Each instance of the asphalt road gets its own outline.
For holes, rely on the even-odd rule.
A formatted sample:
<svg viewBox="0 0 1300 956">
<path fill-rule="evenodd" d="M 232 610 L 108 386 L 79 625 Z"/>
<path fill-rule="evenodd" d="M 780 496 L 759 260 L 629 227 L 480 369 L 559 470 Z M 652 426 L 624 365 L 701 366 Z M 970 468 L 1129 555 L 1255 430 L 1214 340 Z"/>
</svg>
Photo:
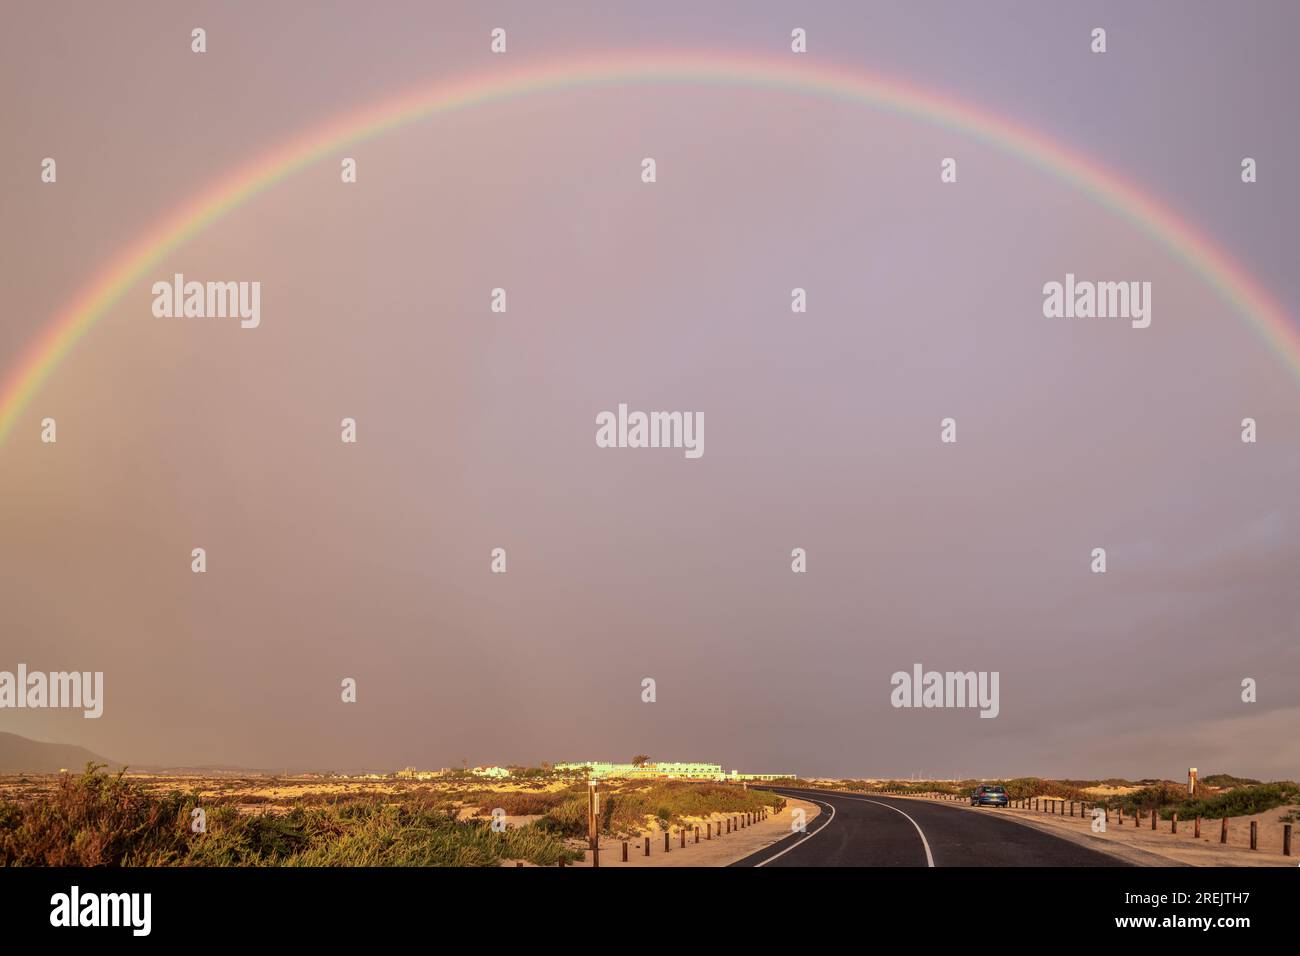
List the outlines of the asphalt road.
<svg viewBox="0 0 1300 956">
<path fill-rule="evenodd" d="M 773 788 L 777 793 L 819 803 L 823 812 L 809 823 L 805 834 L 794 834 L 731 865 L 736 866 L 806 866 L 810 867 L 885 866 L 939 867 L 952 866 L 1058 866 L 1065 867 L 1126 866 L 1122 860 L 1000 817 L 1001 811 L 987 807 L 975 812 L 942 803 L 859 794 L 848 795 L 829 791 Z"/>
</svg>

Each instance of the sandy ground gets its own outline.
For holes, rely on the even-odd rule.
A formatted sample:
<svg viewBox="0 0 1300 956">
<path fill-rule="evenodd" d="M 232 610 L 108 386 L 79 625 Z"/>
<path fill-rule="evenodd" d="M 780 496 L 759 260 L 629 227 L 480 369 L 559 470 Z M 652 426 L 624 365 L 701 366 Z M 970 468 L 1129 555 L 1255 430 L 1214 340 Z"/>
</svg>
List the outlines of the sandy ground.
<svg viewBox="0 0 1300 956">
<path fill-rule="evenodd" d="M 679 828 L 673 827 L 669 833 L 670 851 L 664 853 L 664 830 L 648 830 L 637 838 L 628 840 L 628 863 L 621 862 L 623 841 L 607 837 L 602 838 L 600 845 L 601 868 L 665 867 L 719 867 L 726 866 L 783 838 L 792 832 L 792 810 L 797 807 L 805 812 L 805 824 L 811 824 L 821 810 L 816 805 L 801 800 L 787 799 L 786 808 L 753 825 L 727 832 L 724 822 L 721 836 L 717 835 L 717 823 L 727 820 L 728 815 L 716 814 L 707 819 L 713 824 L 714 835 L 712 840 L 706 839 L 703 819 L 690 821 L 687 826 L 687 842 L 684 850 L 681 845 Z M 573 866 L 592 866 L 589 850 L 584 861 Z M 587 848 L 586 841 L 571 841 L 574 848 Z M 699 844 L 695 842 L 694 825 L 700 825 Z M 650 841 L 651 854 L 644 856 L 645 839 Z M 508 861 L 502 865 L 517 866 L 517 861 Z"/>
<path fill-rule="evenodd" d="M 1300 866 L 1300 824 L 1293 824 L 1292 857 L 1282 855 L 1283 824 L 1280 818 L 1290 812 L 1296 812 L 1296 807 L 1282 807 L 1256 815 L 1228 818 L 1228 844 L 1219 844 L 1221 820 L 1201 819 L 1201 838 L 1195 838 L 1195 820 L 1179 820 L 1177 833 L 1171 833 L 1171 821 L 1159 819 L 1156 831 L 1150 830 L 1150 814 L 1145 814 L 1137 827 L 1131 814 L 1126 814 L 1121 827 L 1116 814 L 1112 812 L 1105 833 L 1093 833 L 1089 819 L 1069 816 L 1069 802 L 1065 804 L 1064 815 L 1016 808 L 1008 810 L 970 807 L 967 800 L 957 804 L 973 812 L 1005 814 L 1097 849 L 1119 851 L 1130 848 L 1155 857 L 1151 859 L 1130 858 L 1132 862 L 1160 865 L 1223 866 Z M 1249 850 L 1250 821 L 1258 823 L 1258 851 Z M 1076 803 L 1075 814 L 1082 812 Z"/>
</svg>

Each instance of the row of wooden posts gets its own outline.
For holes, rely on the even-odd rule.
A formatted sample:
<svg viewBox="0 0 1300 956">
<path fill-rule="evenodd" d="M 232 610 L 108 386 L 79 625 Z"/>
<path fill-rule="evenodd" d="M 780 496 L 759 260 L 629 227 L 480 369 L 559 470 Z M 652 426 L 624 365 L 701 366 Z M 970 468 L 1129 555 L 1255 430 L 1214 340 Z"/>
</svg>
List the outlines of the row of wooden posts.
<svg viewBox="0 0 1300 956">
<path fill-rule="evenodd" d="M 711 841 L 716 837 L 720 839 L 726 834 L 754 825 L 768 818 L 769 812 L 766 807 L 760 810 L 731 815 L 723 820 L 704 822 L 704 840 Z M 600 867 L 599 829 L 599 794 L 595 788 L 589 788 L 589 801 L 588 837 L 593 867 Z M 687 848 L 688 827 L 678 827 L 679 847 L 683 850 Z M 647 833 L 642 842 L 643 856 L 647 857 L 651 855 L 652 836 Z M 672 833 L 670 829 L 663 832 L 664 844 L 663 853 L 671 852 Z M 622 862 L 628 862 L 630 841 L 624 840 L 622 844 Z M 693 828 L 693 844 L 701 843 L 701 826 L 696 824 Z M 558 866 L 566 866 L 565 861 L 562 857 Z"/>
<path fill-rule="evenodd" d="M 1009 807 L 1056 815 L 1064 815 L 1075 816 L 1076 801 L 1066 801 L 1062 799 L 1033 797 L 1009 801 Z M 1091 808 L 1101 808 L 1105 822 L 1110 823 L 1110 809 L 1107 805 L 1078 801 L 1079 816 L 1086 819 Z M 1282 855 L 1292 856 L 1292 824 L 1286 822 L 1283 826 Z M 930 793 L 925 795 L 932 798 L 957 802 L 965 802 L 967 798 L 955 794 L 943 793 Z M 1250 821 L 1250 850 L 1258 850 L 1258 821 Z M 1220 844 L 1228 844 L 1229 817 L 1221 818 Z M 1170 833 L 1177 834 L 1179 821 L 1177 811 L 1172 811 Z M 1201 838 L 1202 818 L 1198 815 L 1194 820 L 1194 837 Z M 1150 814 L 1150 829 L 1154 831 L 1158 829 L 1159 814 L 1153 810 Z M 1132 817 L 1135 828 L 1142 825 L 1142 810 L 1137 810 Z M 1116 822 L 1119 827 L 1124 825 L 1123 807 L 1116 809 Z"/>
</svg>

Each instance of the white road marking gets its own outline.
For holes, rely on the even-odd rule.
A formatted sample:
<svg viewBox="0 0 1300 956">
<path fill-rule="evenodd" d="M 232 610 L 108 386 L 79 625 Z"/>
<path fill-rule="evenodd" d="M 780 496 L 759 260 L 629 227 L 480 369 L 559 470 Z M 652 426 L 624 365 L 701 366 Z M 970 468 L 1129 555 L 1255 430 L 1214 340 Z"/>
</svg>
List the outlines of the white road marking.
<svg viewBox="0 0 1300 956">
<path fill-rule="evenodd" d="M 928 867 L 935 868 L 935 863 L 928 842 L 921 828 L 913 818 L 901 809 L 888 804 L 866 798 L 835 794 L 840 798 L 872 803 L 898 812 L 908 819 L 913 825 L 921 839 L 925 853 Z"/>
<path fill-rule="evenodd" d="M 805 835 L 802 839 L 795 842 L 791 846 L 756 864 L 755 867 L 761 867 L 794 849 L 821 832 L 833 821 L 836 811 L 833 806 L 820 800 L 811 799 L 815 803 L 830 810 L 830 815 L 818 829 Z"/>
<path fill-rule="evenodd" d="M 934 868 L 935 865 L 928 842 L 923 832 L 915 820 L 909 815 L 900 809 L 891 805 L 872 800 L 868 800 L 864 798 L 850 798 L 872 803 L 894 810 L 904 816 L 912 823 L 921 839 L 925 852 L 928 867 Z"/>
</svg>

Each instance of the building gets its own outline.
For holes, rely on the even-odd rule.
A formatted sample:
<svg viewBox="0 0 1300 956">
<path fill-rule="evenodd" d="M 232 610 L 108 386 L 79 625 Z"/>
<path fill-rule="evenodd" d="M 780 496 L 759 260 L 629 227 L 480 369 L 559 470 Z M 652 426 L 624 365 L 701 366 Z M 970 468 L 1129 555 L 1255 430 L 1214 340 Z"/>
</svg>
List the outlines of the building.
<svg viewBox="0 0 1300 956">
<path fill-rule="evenodd" d="M 755 780 L 772 780 L 791 777 L 795 774 L 741 774 L 735 770 L 725 773 L 721 764 L 694 762 L 651 762 L 641 765 L 592 761 L 555 764 L 555 770 L 561 772 L 580 772 L 594 778 L 655 779 L 705 780 L 723 782 L 735 782 Z"/>
<path fill-rule="evenodd" d="M 497 766 L 480 766 L 474 768 L 470 771 L 473 775 L 481 777 L 502 778 L 511 776 L 511 772 L 509 769 Z"/>
<path fill-rule="evenodd" d="M 776 773 L 742 774 L 733 769 L 729 774 L 725 775 L 726 780 L 730 782 L 751 781 L 770 781 L 796 778 L 797 775 L 793 773 Z"/>
<path fill-rule="evenodd" d="M 583 772 L 592 777 L 601 778 L 605 777 L 665 779 L 720 779 L 723 774 L 721 765 L 695 762 L 651 762 L 641 765 L 592 761 L 555 764 L 555 770 L 562 772 Z"/>
<path fill-rule="evenodd" d="M 437 779 L 447 775 L 450 771 L 448 769 L 432 770 L 418 770 L 413 767 L 408 767 L 396 772 L 397 777 L 403 779 L 410 779 L 423 781 Z"/>
</svg>

